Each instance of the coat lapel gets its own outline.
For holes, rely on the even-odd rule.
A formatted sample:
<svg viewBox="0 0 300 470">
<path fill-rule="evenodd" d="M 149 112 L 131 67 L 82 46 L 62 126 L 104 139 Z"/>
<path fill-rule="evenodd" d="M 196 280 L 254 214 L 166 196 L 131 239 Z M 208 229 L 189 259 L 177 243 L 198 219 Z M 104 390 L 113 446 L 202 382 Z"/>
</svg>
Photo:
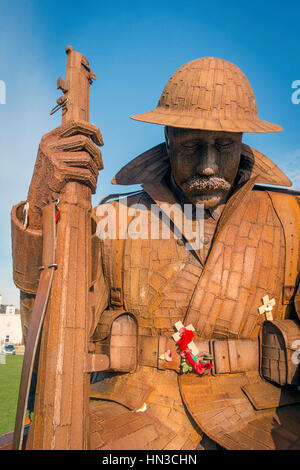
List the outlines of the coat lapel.
<svg viewBox="0 0 300 470">
<path fill-rule="evenodd" d="M 192 248 L 194 239 L 192 234 L 185 229 L 190 225 L 186 215 L 178 201 L 170 189 L 163 180 L 159 182 L 149 183 L 144 183 L 142 186 L 145 191 L 161 209 L 164 213 L 171 221 L 174 227 L 174 233 L 177 238 L 183 238 Z M 191 250 L 195 255 L 201 265 L 204 266 L 204 262 L 201 258 L 199 251 L 191 249 Z M 170 211 L 170 207 L 175 210 Z M 179 225 L 178 221 L 182 221 Z"/>
</svg>

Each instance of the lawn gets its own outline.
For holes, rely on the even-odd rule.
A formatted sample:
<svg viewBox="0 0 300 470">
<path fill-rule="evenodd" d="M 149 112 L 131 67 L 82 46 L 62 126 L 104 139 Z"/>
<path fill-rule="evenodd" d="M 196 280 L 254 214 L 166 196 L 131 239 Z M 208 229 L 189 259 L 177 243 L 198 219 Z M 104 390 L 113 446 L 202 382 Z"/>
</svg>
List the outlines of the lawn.
<svg viewBox="0 0 300 470">
<path fill-rule="evenodd" d="M 13 430 L 15 423 L 15 418 L 19 388 L 23 359 L 23 355 L 7 356 L 6 357 L 6 364 L 0 364 L 0 435 Z"/>
</svg>

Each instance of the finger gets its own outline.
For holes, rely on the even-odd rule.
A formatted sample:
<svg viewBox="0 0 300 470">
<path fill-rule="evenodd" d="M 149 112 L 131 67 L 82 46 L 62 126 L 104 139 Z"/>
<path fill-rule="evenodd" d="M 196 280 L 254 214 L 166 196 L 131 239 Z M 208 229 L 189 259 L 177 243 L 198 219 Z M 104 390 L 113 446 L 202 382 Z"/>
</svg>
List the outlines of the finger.
<svg viewBox="0 0 300 470">
<path fill-rule="evenodd" d="M 86 121 L 77 120 L 77 121 L 72 120 L 67 123 L 61 127 L 61 137 L 69 137 L 73 135 L 79 134 L 83 134 L 89 137 L 99 146 L 103 146 L 103 141 L 101 133 L 98 127 L 95 125 Z"/>
<path fill-rule="evenodd" d="M 98 170 L 103 170 L 103 164 L 102 159 L 101 152 L 97 145 L 92 142 L 89 138 L 83 135 L 79 135 L 77 136 L 67 137 L 67 138 L 56 140 L 53 143 L 48 145 L 49 149 L 52 149 L 56 151 L 62 151 L 77 152 L 82 150 L 88 152 L 94 160 L 96 164 Z"/>
<path fill-rule="evenodd" d="M 55 157 L 56 164 L 59 169 L 70 168 L 83 168 L 89 170 L 94 176 L 98 177 L 98 168 L 95 162 L 87 152 L 63 152 Z"/>
<path fill-rule="evenodd" d="M 95 193 L 95 191 L 97 184 L 97 177 L 94 175 L 88 170 L 84 168 L 72 168 L 71 170 L 69 166 L 62 166 L 60 170 L 60 179 L 63 179 L 64 183 L 68 182 L 73 181 L 85 184 L 90 187 L 93 193 Z"/>
</svg>

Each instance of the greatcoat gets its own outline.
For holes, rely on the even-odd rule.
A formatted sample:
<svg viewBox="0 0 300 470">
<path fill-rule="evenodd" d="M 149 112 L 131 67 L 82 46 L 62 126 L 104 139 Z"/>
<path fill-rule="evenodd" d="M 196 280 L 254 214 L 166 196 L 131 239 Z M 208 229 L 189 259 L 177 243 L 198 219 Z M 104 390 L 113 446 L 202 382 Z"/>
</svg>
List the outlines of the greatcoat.
<svg viewBox="0 0 300 470">
<path fill-rule="evenodd" d="M 218 222 L 208 254 L 188 248 L 189 237 L 181 232 L 171 212 L 166 214 L 171 220 L 171 238 L 131 238 L 117 231 L 116 239 L 98 239 L 97 227 L 102 219 L 96 207 L 93 213 L 92 271 L 93 279 L 90 289 L 90 350 L 110 356 L 110 371 L 93 379 L 90 390 L 90 449 L 183 449 L 210 448 L 215 443 L 227 449 L 255 449 L 300 448 L 300 394 L 295 388 L 297 371 L 291 364 L 292 344 L 299 337 L 300 296 L 299 287 L 300 193 L 265 185 L 289 185 L 289 180 L 270 159 L 244 144 L 239 172 L 231 195 Z M 165 145 L 161 144 L 138 157 L 123 168 L 112 181 L 118 184 L 142 184 L 143 190 L 128 197 L 126 209 L 122 198 L 100 204 L 101 208 L 128 215 L 124 231 L 129 233 L 131 224 L 137 224 L 133 209 L 139 204 L 139 220 L 151 220 L 151 209 L 155 203 L 165 212 L 167 207 L 178 202 L 168 183 L 169 166 Z M 21 231 L 22 202 L 12 210 L 14 281 L 21 291 L 21 310 L 25 335 L 37 286 L 41 249 L 41 234 L 36 231 Z M 195 343 L 201 351 L 208 351 L 213 355 L 214 375 L 200 377 L 194 373 L 180 374 L 180 361 L 173 338 L 174 324 L 179 321 L 195 327 Z M 271 356 L 262 332 L 265 325 L 271 325 L 282 333 L 286 343 L 277 348 L 274 342 Z M 266 295 L 276 301 L 266 322 L 266 313 L 258 313 Z M 162 355 L 169 348 L 172 352 L 173 361 L 165 361 Z M 20 246 L 27 246 L 20 256 Z"/>
</svg>

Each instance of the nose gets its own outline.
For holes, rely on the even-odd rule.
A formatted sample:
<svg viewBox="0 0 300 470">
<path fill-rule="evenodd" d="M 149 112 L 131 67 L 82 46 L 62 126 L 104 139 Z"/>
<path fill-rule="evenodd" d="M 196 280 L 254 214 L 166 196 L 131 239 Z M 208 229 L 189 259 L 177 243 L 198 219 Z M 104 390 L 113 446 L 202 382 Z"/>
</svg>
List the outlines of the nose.
<svg viewBox="0 0 300 470">
<path fill-rule="evenodd" d="M 212 176 L 216 174 L 218 169 L 218 165 L 217 160 L 218 156 L 217 154 L 217 150 L 213 144 L 207 144 L 200 148 L 199 159 L 197 163 L 196 170 L 197 174 L 207 176 Z"/>
</svg>

